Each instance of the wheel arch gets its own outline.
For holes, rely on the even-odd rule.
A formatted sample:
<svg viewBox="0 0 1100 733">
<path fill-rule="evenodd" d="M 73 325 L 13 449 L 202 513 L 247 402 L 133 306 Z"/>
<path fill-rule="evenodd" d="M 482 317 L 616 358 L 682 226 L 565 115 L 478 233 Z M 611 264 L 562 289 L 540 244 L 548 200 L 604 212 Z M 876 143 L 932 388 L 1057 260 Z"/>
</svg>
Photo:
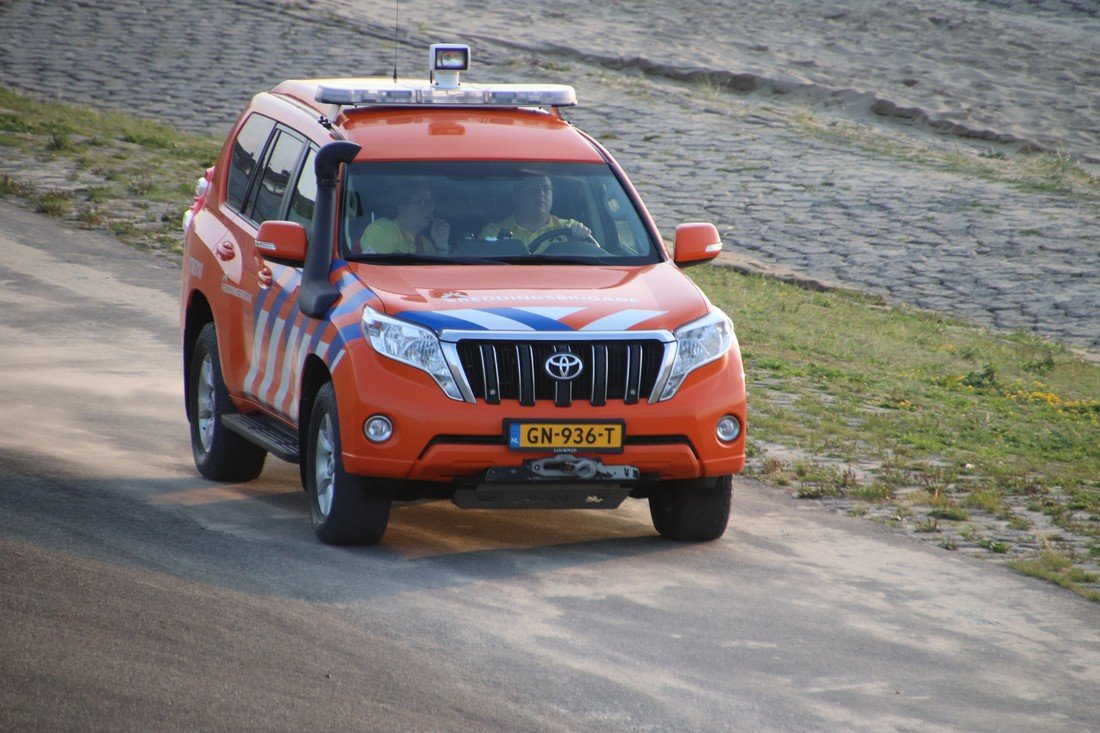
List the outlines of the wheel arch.
<svg viewBox="0 0 1100 733">
<path fill-rule="evenodd" d="M 298 431 L 299 455 L 303 457 L 299 464 L 304 489 L 305 487 L 306 453 L 309 423 L 316 397 L 322 386 L 333 379 L 325 361 L 315 354 L 309 354 L 303 366 L 298 415 Z"/>
<path fill-rule="evenodd" d="M 191 391 L 190 366 L 199 334 L 205 325 L 214 322 L 213 312 L 209 302 L 203 294 L 197 290 L 192 292 L 189 302 L 185 311 L 182 340 L 182 348 L 185 409 L 189 420 L 193 417 L 190 415 Z"/>
</svg>

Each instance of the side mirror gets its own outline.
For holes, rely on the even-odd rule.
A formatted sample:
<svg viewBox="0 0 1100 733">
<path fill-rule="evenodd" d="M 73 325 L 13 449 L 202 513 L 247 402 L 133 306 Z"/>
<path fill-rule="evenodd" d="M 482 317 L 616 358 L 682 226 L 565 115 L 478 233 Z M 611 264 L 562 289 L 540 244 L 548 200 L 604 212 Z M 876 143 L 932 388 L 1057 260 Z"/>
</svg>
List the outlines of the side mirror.
<svg viewBox="0 0 1100 733">
<path fill-rule="evenodd" d="M 304 263 L 306 255 L 308 238 L 305 228 L 300 224 L 288 221 L 265 221 L 261 225 L 256 238 L 256 247 L 263 256 L 270 259 L 284 260 L 296 263 Z"/>
<path fill-rule="evenodd" d="M 686 223 L 677 226 L 674 243 L 674 263 L 681 268 L 703 263 L 714 259 L 722 251 L 722 245 L 720 237 L 715 226 L 709 223 Z"/>
</svg>

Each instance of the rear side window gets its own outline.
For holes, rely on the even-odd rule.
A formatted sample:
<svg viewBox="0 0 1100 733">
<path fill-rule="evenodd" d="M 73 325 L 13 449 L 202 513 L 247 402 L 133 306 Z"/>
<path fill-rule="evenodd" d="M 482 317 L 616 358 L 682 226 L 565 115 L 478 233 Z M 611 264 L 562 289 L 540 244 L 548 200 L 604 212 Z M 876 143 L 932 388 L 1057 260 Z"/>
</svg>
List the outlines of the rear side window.
<svg viewBox="0 0 1100 733">
<path fill-rule="evenodd" d="M 290 134 L 284 130 L 280 130 L 263 167 L 262 175 L 253 192 L 254 204 L 246 214 L 258 224 L 268 220 L 281 218 L 283 201 L 300 157 L 305 146 L 304 140 Z"/>
<path fill-rule="evenodd" d="M 274 120 L 258 114 L 253 114 L 245 123 L 233 144 L 228 181 L 226 199 L 227 204 L 238 211 L 242 210 L 244 201 L 248 192 L 249 185 L 257 166 L 264 147 L 274 125 Z"/>
<path fill-rule="evenodd" d="M 309 231 L 312 223 L 317 187 L 314 163 L 317 150 L 311 147 L 303 164 L 290 204 L 287 219 L 302 224 Z"/>
</svg>

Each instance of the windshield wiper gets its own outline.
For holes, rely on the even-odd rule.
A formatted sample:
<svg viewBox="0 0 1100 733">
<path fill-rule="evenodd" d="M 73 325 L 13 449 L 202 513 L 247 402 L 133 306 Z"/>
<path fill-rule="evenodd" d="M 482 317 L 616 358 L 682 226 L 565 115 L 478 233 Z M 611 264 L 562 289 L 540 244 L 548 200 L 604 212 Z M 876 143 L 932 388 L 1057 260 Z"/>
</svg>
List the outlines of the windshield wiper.
<svg viewBox="0 0 1100 733">
<path fill-rule="evenodd" d="M 403 253 L 392 253 L 390 254 L 380 254 L 358 255 L 352 258 L 353 261 L 370 264 L 413 264 L 434 265 L 439 264 L 448 265 L 452 264 L 465 265 L 496 264 L 508 264 L 497 258 L 460 257 L 440 255 L 423 255 Z"/>
<path fill-rule="evenodd" d="M 501 261 L 514 265 L 543 264 L 582 265 L 592 265 L 605 264 L 604 258 L 575 256 L 531 255 L 504 257 Z"/>
</svg>

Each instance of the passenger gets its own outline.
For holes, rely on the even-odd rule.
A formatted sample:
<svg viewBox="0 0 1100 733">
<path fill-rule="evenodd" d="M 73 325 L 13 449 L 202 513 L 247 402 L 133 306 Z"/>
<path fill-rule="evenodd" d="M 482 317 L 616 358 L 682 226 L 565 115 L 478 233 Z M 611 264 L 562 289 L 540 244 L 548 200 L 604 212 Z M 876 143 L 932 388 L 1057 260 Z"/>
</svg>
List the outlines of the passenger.
<svg viewBox="0 0 1100 733">
<path fill-rule="evenodd" d="M 444 220 L 434 217 L 434 202 L 431 191 L 424 184 L 413 182 L 397 186 L 394 191 L 391 217 L 378 218 L 367 227 L 360 240 L 361 251 L 365 254 L 413 254 L 430 255 L 443 254 L 449 251 L 450 224 Z"/>
<path fill-rule="evenodd" d="M 519 240 L 529 248 L 535 243 L 533 254 L 543 253 L 555 242 L 590 239 L 592 231 L 581 222 L 574 219 L 562 219 L 550 213 L 553 203 L 553 184 L 547 176 L 534 175 L 521 179 L 512 191 L 513 214 L 502 221 L 485 225 L 480 234 L 481 239 L 508 238 Z M 540 240 L 545 234 L 560 229 L 568 229 L 568 233 L 563 232 L 555 236 Z"/>
</svg>

